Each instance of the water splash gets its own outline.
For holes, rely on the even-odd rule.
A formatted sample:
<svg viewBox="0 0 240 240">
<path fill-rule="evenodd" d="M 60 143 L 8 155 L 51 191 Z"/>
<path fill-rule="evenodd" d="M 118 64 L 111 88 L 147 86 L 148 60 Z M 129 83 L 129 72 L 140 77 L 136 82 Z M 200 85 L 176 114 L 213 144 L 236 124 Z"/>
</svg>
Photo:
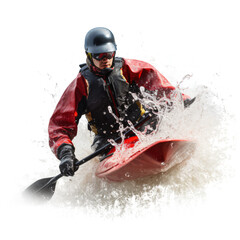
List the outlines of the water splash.
<svg viewBox="0 0 240 240">
<path fill-rule="evenodd" d="M 191 201 L 191 199 L 204 198 L 208 186 L 216 182 L 222 181 L 224 174 L 224 169 L 226 170 L 225 162 L 228 158 L 226 150 L 230 147 L 228 140 L 226 125 L 229 120 L 222 101 L 212 90 L 205 86 L 199 86 L 192 91 L 197 97 L 195 103 L 190 107 L 182 111 L 182 106 L 175 107 L 172 111 L 165 113 L 158 131 L 150 139 L 140 135 L 141 143 L 148 144 L 156 139 L 169 137 L 172 138 L 190 138 L 197 142 L 197 148 L 195 153 L 190 160 L 174 167 L 165 173 L 162 173 L 156 176 L 120 183 L 109 182 L 98 178 L 94 175 L 98 162 L 97 158 L 87 163 L 80 168 L 74 178 L 66 178 L 62 179 L 57 187 L 58 188 L 52 200 L 49 204 L 53 206 L 69 206 L 80 209 L 88 213 L 97 214 L 107 217 L 116 216 L 121 216 L 132 213 L 142 214 L 149 209 L 154 209 L 154 211 L 161 212 L 166 205 L 170 205 L 177 201 Z M 82 146 L 81 133 L 79 138 L 75 140 L 75 145 Z M 83 135 L 85 134 L 84 125 L 79 125 Z M 79 158 L 88 152 L 77 152 Z M 87 143 L 91 143 L 91 138 L 89 138 Z"/>
</svg>

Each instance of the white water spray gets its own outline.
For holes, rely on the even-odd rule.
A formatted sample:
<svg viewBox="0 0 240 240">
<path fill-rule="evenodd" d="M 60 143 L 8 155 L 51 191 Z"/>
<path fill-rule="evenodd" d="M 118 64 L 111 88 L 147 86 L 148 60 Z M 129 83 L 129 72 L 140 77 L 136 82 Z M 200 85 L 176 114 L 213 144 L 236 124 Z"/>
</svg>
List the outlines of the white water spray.
<svg viewBox="0 0 240 240">
<path fill-rule="evenodd" d="M 192 89 L 193 94 L 197 96 L 196 101 L 188 108 L 183 110 L 182 106 L 177 107 L 164 115 L 158 132 L 151 137 L 150 142 L 153 142 L 158 139 L 171 138 L 182 138 L 193 139 L 197 144 L 196 152 L 190 160 L 174 167 L 165 173 L 160 174 L 156 176 L 120 183 L 114 183 L 99 179 L 95 176 L 95 172 L 98 162 L 97 158 L 81 166 L 76 174 L 73 178 L 64 178 L 59 181 L 53 199 L 49 202 L 49 206 L 62 206 L 76 208 L 89 214 L 95 214 L 108 217 L 117 216 L 122 216 L 132 213 L 141 214 L 150 209 L 159 212 L 168 206 L 177 202 L 186 202 L 192 199 L 204 199 L 208 186 L 214 183 L 223 181 L 224 172 L 226 171 L 226 163 L 229 159 L 225 152 L 230 146 L 228 140 L 227 129 L 223 127 L 227 125 L 228 120 L 229 120 L 222 101 L 213 91 L 205 86 L 199 86 L 195 89 Z M 76 148 L 76 156 L 80 159 L 91 153 L 90 147 L 92 138 L 86 129 L 87 123 L 83 118 L 79 125 L 79 131 L 78 136 L 74 141 Z M 140 137 L 143 144 L 149 144 L 149 138 Z M 50 164 L 48 161 L 43 168 L 44 175 L 47 175 L 46 165 Z M 40 170 L 37 177 L 44 177 Z M 43 150 L 46 151 L 47 146 L 46 144 Z M 48 174 L 52 173 L 52 169 Z"/>
</svg>

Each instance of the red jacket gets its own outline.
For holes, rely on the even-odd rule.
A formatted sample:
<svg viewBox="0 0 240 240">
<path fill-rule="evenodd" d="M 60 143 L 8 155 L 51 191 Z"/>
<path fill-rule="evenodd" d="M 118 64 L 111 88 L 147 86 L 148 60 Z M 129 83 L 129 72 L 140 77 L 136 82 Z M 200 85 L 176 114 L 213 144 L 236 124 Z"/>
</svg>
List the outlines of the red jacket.
<svg viewBox="0 0 240 240">
<path fill-rule="evenodd" d="M 56 156 L 58 147 L 64 143 L 73 145 L 72 140 L 77 134 L 77 123 L 76 118 L 80 119 L 79 118 L 77 109 L 80 102 L 83 98 L 87 98 L 88 94 L 88 83 L 84 78 L 80 72 L 77 76 L 66 89 L 58 103 L 54 112 L 50 120 L 48 129 L 49 133 L 49 144 L 51 148 Z M 143 86 L 147 89 L 151 91 L 158 90 L 162 91 L 169 93 L 170 91 L 175 89 L 161 73 L 157 71 L 154 67 L 147 63 L 142 61 L 126 59 L 123 59 L 124 61 L 122 69 L 123 76 L 126 78 L 129 83 L 135 82 L 139 86 Z M 184 100 L 186 97 L 184 94 L 183 96 Z"/>
</svg>

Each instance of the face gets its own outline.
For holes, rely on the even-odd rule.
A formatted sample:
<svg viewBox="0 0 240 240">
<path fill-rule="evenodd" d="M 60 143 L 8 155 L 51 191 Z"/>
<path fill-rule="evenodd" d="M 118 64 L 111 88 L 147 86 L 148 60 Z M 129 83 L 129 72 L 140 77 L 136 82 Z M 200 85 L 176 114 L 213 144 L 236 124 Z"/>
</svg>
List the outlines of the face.
<svg viewBox="0 0 240 240">
<path fill-rule="evenodd" d="M 92 58 L 94 65 L 100 69 L 110 68 L 112 66 L 113 62 L 113 57 L 109 59 L 110 58 L 104 57 L 103 59 L 99 60 L 98 60 L 94 58 Z"/>
</svg>

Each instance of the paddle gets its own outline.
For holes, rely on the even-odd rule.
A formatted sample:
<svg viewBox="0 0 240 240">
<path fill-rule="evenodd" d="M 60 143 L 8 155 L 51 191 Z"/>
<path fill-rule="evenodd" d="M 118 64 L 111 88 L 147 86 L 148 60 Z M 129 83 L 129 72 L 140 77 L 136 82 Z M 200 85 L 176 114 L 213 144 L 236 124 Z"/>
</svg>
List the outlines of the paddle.
<svg viewBox="0 0 240 240">
<path fill-rule="evenodd" d="M 37 181 L 32 184 L 23 192 L 24 196 L 29 196 L 33 197 L 38 200 L 50 200 L 54 194 L 57 180 L 64 176 L 60 172 L 57 176 L 48 178 L 44 178 Z M 76 162 L 75 166 L 79 166 L 83 164 L 92 159 L 100 154 L 105 152 L 108 148 L 112 146 L 110 142 L 98 150 L 86 157 L 81 160 Z M 136 123 L 134 127 L 136 128 L 140 126 L 146 121 L 151 118 L 152 114 L 149 113 L 139 121 Z M 127 136 L 130 133 L 132 133 L 132 129 L 130 129 L 123 135 Z M 122 137 L 120 136 L 115 139 L 115 142 L 119 141 Z"/>
</svg>

